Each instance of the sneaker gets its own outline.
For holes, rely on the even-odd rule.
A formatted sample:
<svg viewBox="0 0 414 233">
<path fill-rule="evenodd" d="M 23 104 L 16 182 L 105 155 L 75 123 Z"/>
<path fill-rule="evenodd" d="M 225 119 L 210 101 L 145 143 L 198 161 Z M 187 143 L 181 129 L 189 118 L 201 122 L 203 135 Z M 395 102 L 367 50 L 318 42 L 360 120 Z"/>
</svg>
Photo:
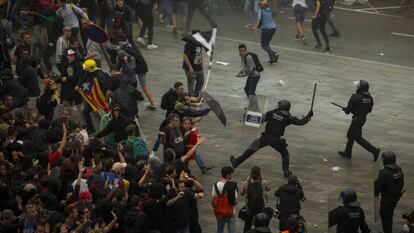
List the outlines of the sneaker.
<svg viewBox="0 0 414 233">
<path fill-rule="evenodd" d="M 292 176 L 292 172 L 288 170 L 284 170 L 283 173 L 284 173 L 284 177 L 286 178 L 290 176 L 291 174 Z"/>
<path fill-rule="evenodd" d="M 143 44 L 144 45 L 146 45 L 146 41 L 143 37 L 139 37 L 138 36 L 137 41 Z"/>
<path fill-rule="evenodd" d="M 380 151 L 379 147 L 376 151 L 376 152 L 373 153 L 374 157 L 374 162 L 377 162 L 378 158 L 380 154 L 381 149 Z"/>
<path fill-rule="evenodd" d="M 173 25 L 166 25 L 166 28 L 169 29 L 173 29 Z"/>
<path fill-rule="evenodd" d="M 300 40 L 302 38 L 298 35 L 300 34 L 297 34 L 294 39 L 296 41 Z"/>
<path fill-rule="evenodd" d="M 153 44 L 151 44 L 147 46 L 147 50 L 148 48 L 149 50 L 158 48 L 158 46 Z"/>
<path fill-rule="evenodd" d="M 213 168 L 213 166 L 209 166 L 201 168 L 202 174 L 205 174 Z"/>
<path fill-rule="evenodd" d="M 246 28 L 251 29 L 249 28 L 254 28 L 254 25 L 252 24 L 248 24 L 244 26 Z"/>
<path fill-rule="evenodd" d="M 172 32 L 175 37 L 177 34 L 177 28 L 175 27 L 173 27 L 173 32 Z"/>
<path fill-rule="evenodd" d="M 233 168 L 237 168 L 236 160 L 235 156 L 230 156 L 230 159 L 231 165 Z"/>
<path fill-rule="evenodd" d="M 150 156 L 150 158 L 155 157 L 155 152 L 153 151 L 151 151 Z"/>
<path fill-rule="evenodd" d="M 339 151 L 338 154 L 343 157 L 349 159 L 353 158 L 351 157 L 353 156 L 349 153 L 345 151 Z"/>
<path fill-rule="evenodd" d="M 273 59 L 273 63 L 277 63 L 279 56 L 279 54 L 277 53 L 275 53 Z"/>
<path fill-rule="evenodd" d="M 319 49 L 322 48 L 322 44 L 318 43 L 315 47 L 315 49 Z"/>
<path fill-rule="evenodd" d="M 148 109 L 153 111 L 157 109 L 157 107 L 156 106 L 152 106 L 150 105 L 146 107 Z"/>
<path fill-rule="evenodd" d="M 148 36 L 149 35 L 145 34 L 143 36 L 144 39 L 148 40 Z"/>
<path fill-rule="evenodd" d="M 331 37 L 339 37 L 340 35 L 341 34 L 337 31 L 335 31 L 330 34 L 328 35 Z"/>
</svg>

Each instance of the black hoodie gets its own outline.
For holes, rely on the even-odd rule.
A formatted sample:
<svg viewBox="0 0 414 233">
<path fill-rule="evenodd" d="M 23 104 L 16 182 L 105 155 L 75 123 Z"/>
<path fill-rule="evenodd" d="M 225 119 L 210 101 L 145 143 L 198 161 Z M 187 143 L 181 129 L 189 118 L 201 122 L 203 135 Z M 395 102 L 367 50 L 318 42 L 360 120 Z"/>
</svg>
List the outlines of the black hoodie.
<svg viewBox="0 0 414 233">
<path fill-rule="evenodd" d="M 40 96 L 40 90 L 38 77 L 36 69 L 34 68 L 32 63 L 32 59 L 29 57 L 23 56 L 17 65 L 21 67 L 20 68 L 15 70 L 19 70 L 18 77 L 19 75 L 18 81 L 27 89 L 29 97 L 36 97 Z"/>
<path fill-rule="evenodd" d="M 278 210 L 282 213 L 280 214 L 291 213 L 296 213 L 300 211 L 301 209 L 300 200 L 304 199 L 304 194 L 302 190 L 302 186 L 298 185 L 287 184 L 282 186 L 275 192 L 275 197 L 276 195 L 279 199 L 279 205 Z"/>
</svg>

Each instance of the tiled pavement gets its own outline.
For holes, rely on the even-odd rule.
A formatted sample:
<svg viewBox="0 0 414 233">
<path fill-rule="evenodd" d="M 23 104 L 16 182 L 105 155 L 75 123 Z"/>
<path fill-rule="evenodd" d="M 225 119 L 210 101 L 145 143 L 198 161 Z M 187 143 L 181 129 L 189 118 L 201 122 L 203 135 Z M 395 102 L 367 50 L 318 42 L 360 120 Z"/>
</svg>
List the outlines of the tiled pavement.
<svg viewBox="0 0 414 233">
<path fill-rule="evenodd" d="M 256 93 L 268 96 L 268 108 L 275 107 L 278 100 L 284 98 L 292 101 L 292 114 L 300 116 L 306 114 L 309 108 L 313 85 L 317 81 L 318 86 L 314 110 L 315 115 L 308 125 L 301 127 L 291 126 L 287 128 L 285 137 L 288 143 L 291 156 L 291 169 L 300 179 L 306 195 L 306 201 L 302 204 L 303 212 L 310 232 L 327 232 L 327 208 L 333 208 L 337 204 L 339 191 L 348 185 L 358 190 L 358 197 L 365 209 L 368 223 L 375 228 L 373 212 L 373 167 L 372 156 L 357 145 L 354 146 L 354 159 L 350 161 L 338 157 L 336 152 L 344 147 L 346 132 L 351 119 L 329 102 L 334 101 L 345 105 L 354 90 L 353 80 L 366 79 L 370 84 L 370 90 L 374 98 L 375 106 L 364 128 L 364 136 L 375 145 L 379 145 L 383 149 L 391 149 L 397 153 L 399 164 L 404 168 L 407 191 L 398 205 L 394 216 L 396 229 L 402 225 L 401 212 L 414 207 L 414 176 L 412 155 L 414 138 L 414 127 L 412 123 L 414 112 L 414 69 L 380 63 L 283 48 L 278 48 L 281 54 L 278 64 L 272 66 L 266 65 Z M 194 173 L 204 185 L 206 192 L 205 198 L 199 201 L 200 222 L 204 232 L 210 233 L 215 232 L 215 220 L 210 203 L 211 188 L 213 183 L 219 179 L 221 166 L 229 165 L 229 155 L 241 153 L 262 130 L 243 126 L 240 122 L 243 108 L 247 102 L 243 90 L 245 79 L 235 78 L 240 62 L 237 51 L 238 42 L 231 39 L 218 38 L 217 42 L 214 61 L 230 62 L 228 66 L 214 65 L 208 88 L 208 92 L 221 103 L 227 117 L 227 127 L 223 128 L 212 112 L 199 126 L 200 132 L 207 137 L 207 141 L 199 150 L 207 163 L 216 167 L 208 174 L 203 176 L 195 164 L 191 164 Z M 156 32 L 160 47 L 156 50 L 142 50 L 149 65 L 148 84 L 159 102 L 163 93 L 178 80 L 186 82 L 181 66 L 184 43 L 164 30 L 157 27 Z M 254 155 L 235 171 L 234 180 L 240 182 L 245 180 L 252 166 L 257 165 L 261 167 L 263 177 L 269 181 L 272 189 L 269 194 L 271 207 L 275 206 L 274 190 L 286 182 L 281 171 L 281 160 L 279 154 L 270 148 L 264 148 Z M 140 109 L 140 121 L 147 140 L 152 143 L 165 112 L 161 110 L 153 112 Z M 265 63 L 264 53 L 257 43 L 247 43 L 249 49 L 258 53 L 261 59 Z M 237 221 L 237 232 L 242 232 L 243 222 Z M 341 168 L 336 174 L 331 170 L 334 165 Z M 280 79 L 287 83 L 285 88 L 278 84 Z M 272 221 L 272 228 L 276 229 L 278 221 Z M 243 203 L 239 203 L 238 209 L 242 207 Z M 382 167 L 380 161 L 376 166 Z"/>
</svg>

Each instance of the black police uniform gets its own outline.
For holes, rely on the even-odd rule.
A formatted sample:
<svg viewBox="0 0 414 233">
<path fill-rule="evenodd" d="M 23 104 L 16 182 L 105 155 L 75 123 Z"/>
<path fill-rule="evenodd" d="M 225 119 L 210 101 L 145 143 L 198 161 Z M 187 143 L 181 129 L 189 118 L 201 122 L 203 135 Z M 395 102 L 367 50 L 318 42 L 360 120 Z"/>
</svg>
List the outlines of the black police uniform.
<svg viewBox="0 0 414 233">
<path fill-rule="evenodd" d="M 393 213 L 396 206 L 401 196 L 404 185 L 404 177 L 401 169 L 398 165 L 394 164 L 385 165 L 384 169 L 380 170 L 379 175 L 375 183 L 375 195 L 377 196 L 381 193 L 381 199 L 380 214 L 384 233 L 392 233 L 393 217 Z"/>
<path fill-rule="evenodd" d="M 359 228 L 362 233 L 368 233 L 371 231 L 368 226 L 365 220 L 364 210 L 359 206 L 354 206 L 346 205 L 344 206 L 340 206 L 329 212 L 329 227 L 337 225 L 337 233 L 354 233 L 359 232 Z"/>
<path fill-rule="evenodd" d="M 265 128 L 265 132 L 263 132 L 259 138 L 255 140 L 243 154 L 232 161 L 232 166 L 235 168 L 242 163 L 257 151 L 262 148 L 269 145 L 281 154 L 282 158 L 282 168 L 285 173 L 285 176 L 288 176 L 287 172 L 289 171 L 289 153 L 287 149 L 287 144 L 284 138 L 282 138 L 286 127 L 292 124 L 301 126 L 306 124 L 310 120 L 311 116 L 309 114 L 301 119 L 290 115 L 289 111 L 274 109 L 274 110 L 267 112 L 263 120 L 268 123 Z"/>
<path fill-rule="evenodd" d="M 350 158 L 352 154 L 352 148 L 355 141 L 368 151 L 378 156 L 380 150 L 371 145 L 369 142 L 362 137 L 362 128 L 366 121 L 367 114 L 371 112 L 374 104 L 373 99 L 369 92 L 361 92 L 357 91 L 357 93 L 352 95 L 348 103 L 347 107 L 343 109 L 346 114 L 352 113 L 353 115 L 351 124 L 348 130 L 347 135 L 348 140 L 346 146 L 345 152 L 340 152 L 340 154 Z"/>
</svg>

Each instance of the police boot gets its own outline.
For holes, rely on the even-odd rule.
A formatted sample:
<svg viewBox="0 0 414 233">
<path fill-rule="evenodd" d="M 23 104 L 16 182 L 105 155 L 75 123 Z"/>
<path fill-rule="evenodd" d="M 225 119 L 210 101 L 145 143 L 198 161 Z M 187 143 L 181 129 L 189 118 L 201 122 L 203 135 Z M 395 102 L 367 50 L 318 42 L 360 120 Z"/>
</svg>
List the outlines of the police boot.
<svg viewBox="0 0 414 233">
<path fill-rule="evenodd" d="M 345 151 L 338 151 L 338 154 L 343 157 L 350 159 L 352 158 L 352 157 L 351 153 L 349 153 Z"/>
<path fill-rule="evenodd" d="M 284 173 L 284 177 L 286 178 L 290 176 L 291 174 L 292 176 L 292 172 L 288 170 L 284 170 L 283 173 Z"/>
<path fill-rule="evenodd" d="M 373 154 L 374 158 L 374 162 L 377 162 L 378 158 L 380 154 L 380 150 L 381 151 L 378 147 L 375 152 Z"/>
<path fill-rule="evenodd" d="M 238 164 L 236 160 L 235 156 L 230 156 L 230 159 L 231 165 L 233 168 L 237 168 Z"/>
</svg>

